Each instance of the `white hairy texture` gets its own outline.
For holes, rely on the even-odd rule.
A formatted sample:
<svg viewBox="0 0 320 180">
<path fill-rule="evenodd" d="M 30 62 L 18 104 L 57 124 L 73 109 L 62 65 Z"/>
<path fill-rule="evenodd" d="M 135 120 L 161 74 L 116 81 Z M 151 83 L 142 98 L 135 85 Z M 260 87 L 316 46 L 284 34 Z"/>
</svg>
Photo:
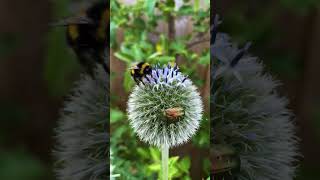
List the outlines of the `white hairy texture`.
<svg viewBox="0 0 320 180">
<path fill-rule="evenodd" d="M 57 143 L 53 152 L 57 161 L 55 164 L 56 179 L 60 180 L 78 180 L 82 179 L 101 180 L 109 178 L 109 154 L 109 134 L 107 133 L 108 125 L 108 111 L 109 107 L 108 84 L 108 78 L 102 67 L 99 66 L 95 75 L 95 79 L 85 74 L 74 89 L 72 94 L 65 103 L 63 107 L 56 131 L 56 137 Z"/>
<path fill-rule="evenodd" d="M 255 58 L 246 53 L 238 62 L 234 67 L 230 65 L 233 59 L 240 51 L 235 44 L 230 43 L 230 39 L 226 34 L 218 33 L 215 44 L 211 45 L 211 58 L 214 62 L 211 74 L 213 82 L 211 87 L 213 112 L 211 114 L 212 125 L 211 132 L 212 147 L 214 148 L 215 144 L 226 144 L 234 147 L 237 151 L 241 160 L 240 169 L 240 173 L 236 175 L 239 180 L 291 180 L 295 177 L 296 161 L 299 154 L 297 149 L 298 139 L 295 134 L 294 119 L 292 112 L 287 108 L 288 100 L 277 93 L 276 88 L 280 83 L 274 80 L 270 74 L 264 73 L 263 64 Z"/>
</svg>

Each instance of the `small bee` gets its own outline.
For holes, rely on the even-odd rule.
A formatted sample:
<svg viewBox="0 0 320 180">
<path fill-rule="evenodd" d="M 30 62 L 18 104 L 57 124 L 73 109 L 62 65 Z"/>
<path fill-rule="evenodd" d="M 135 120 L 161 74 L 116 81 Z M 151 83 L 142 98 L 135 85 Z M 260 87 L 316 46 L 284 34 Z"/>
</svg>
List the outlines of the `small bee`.
<svg viewBox="0 0 320 180">
<path fill-rule="evenodd" d="M 109 3 L 104 0 L 100 0 L 87 7 L 82 15 L 75 17 L 68 18 L 59 24 L 67 27 L 66 33 L 66 37 L 67 43 L 74 51 L 78 58 L 80 63 L 86 68 L 87 72 L 93 75 L 93 70 L 96 63 L 102 64 L 106 72 L 109 73 L 109 69 L 107 65 L 106 59 L 106 55 L 107 47 L 109 40 Z"/>
<path fill-rule="evenodd" d="M 142 78 L 146 76 L 147 74 L 151 74 L 152 70 L 152 68 L 150 64 L 145 62 L 141 62 L 136 65 L 130 68 L 130 73 L 133 78 L 138 85 L 140 81 L 141 82 L 144 84 L 142 80 Z"/>
</svg>

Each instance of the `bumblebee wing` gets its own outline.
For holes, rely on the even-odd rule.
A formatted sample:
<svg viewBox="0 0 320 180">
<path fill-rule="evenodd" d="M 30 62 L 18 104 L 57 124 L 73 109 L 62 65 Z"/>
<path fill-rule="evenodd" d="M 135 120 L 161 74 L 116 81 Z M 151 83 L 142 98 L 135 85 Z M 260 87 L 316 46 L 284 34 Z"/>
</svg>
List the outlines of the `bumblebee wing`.
<svg viewBox="0 0 320 180">
<path fill-rule="evenodd" d="M 94 22 L 90 19 L 86 17 L 82 16 L 77 16 L 79 17 L 69 17 L 65 19 L 52 23 L 48 24 L 51 26 L 66 26 L 72 24 L 93 24 Z"/>
<path fill-rule="evenodd" d="M 139 67 L 135 65 L 130 67 L 129 66 L 128 70 L 132 70 L 139 69 Z"/>
</svg>

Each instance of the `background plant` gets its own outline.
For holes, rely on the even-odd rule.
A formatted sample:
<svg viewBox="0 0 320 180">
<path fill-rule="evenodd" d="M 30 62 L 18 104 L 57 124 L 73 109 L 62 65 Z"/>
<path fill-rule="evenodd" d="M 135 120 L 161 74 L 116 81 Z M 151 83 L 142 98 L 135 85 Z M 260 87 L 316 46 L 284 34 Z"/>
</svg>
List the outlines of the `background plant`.
<svg viewBox="0 0 320 180">
<path fill-rule="evenodd" d="M 174 0 L 160 1 L 153 0 L 149 1 L 138 0 L 135 4 L 130 6 L 124 5 L 115 0 L 111 0 L 111 7 L 110 39 L 111 46 L 115 51 L 114 55 L 117 59 L 123 61 L 129 68 L 134 63 L 138 61 L 146 61 L 152 63 L 166 64 L 166 63 L 181 59 L 184 63 L 179 63 L 179 67 L 185 72 L 197 80 L 198 85 L 203 85 L 203 80 L 196 71 L 199 65 L 207 66 L 210 62 L 209 50 L 209 46 L 199 53 L 192 52 L 192 47 L 200 43 L 209 42 L 208 34 L 209 28 L 209 9 L 201 9 L 199 6 L 199 0 L 195 1 L 195 6 L 186 1 L 179 9 L 175 10 L 175 4 Z M 193 21 L 193 29 L 192 33 L 182 36 L 175 36 L 175 32 L 172 20 L 180 20 L 187 24 L 186 17 Z M 134 83 L 131 78 L 129 73 L 125 73 L 123 85 L 128 92 Z M 162 21 L 168 22 L 168 33 L 157 30 L 157 28 Z M 123 40 L 120 44 L 117 40 L 117 34 L 122 29 Z M 210 1 L 206 1 L 207 5 Z"/>
<path fill-rule="evenodd" d="M 297 171 L 297 179 L 313 179 L 319 177 L 319 169 L 317 165 L 318 160 L 314 158 L 319 150 L 319 136 L 317 136 L 319 129 L 319 119 L 317 115 L 319 112 L 319 88 L 314 86 L 317 81 L 314 77 L 317 71 L 315 67 L 318 61 L 316 57 L 312 58 L 313 48 L 318 46 L 317 33 L 312 32 L 318 31 L 315 25 L 319 20 L 319 1 L 309 0 L 308 1 L 300 0 L 261 1 L 247 0 L 243 1 L 229 0 L 227 1 L 216 1 L 216 12 L 221 15 L 223 22 L 219 28 L 220 31 L 227 32 L 231 36 L 233 40 L 241 45 L 248 41 L 252 41 L 253 45 L 250 49 L 251 52 L 258 56 L 263 58 L 266 69 L 283 82 L 283 86 L 277 88 L 281 94 L 286 95 L 290 100 L 289 107 L 298 115 L 296 121 L 298 128 L 297 133 L 302 139 L 300 148 L 305 157 L 301 159 L 301 164 Z M 312 93 L 312 101 L 308 100 Z"/>
<path fill-rule="evenodd" d="M 212 81 L 212 106 L 214 110 L 211 114 L 211 137 L 212 149 L 219 145 L 228 146 L 234 148 L 240 160 L 240 168 L 239 172 L 233 172 L 233 176 L 243 180 L 252 179 L 292 179 L 296 176 L 295 173 L 297 159 L 299 155 L 297 148 L 298 144 L 298 139 L 295 134 L 292 112 L 287 108 L 288 104 L 288 100 L 280 96 L 276 89 L 280 83 L 273 78 L 270 74 L 264 72 L 262 61 L 248 54 L 250 43 L 241 48 L 231 42 L 231 38 L 226 33 L 217 33 L 216 28 L 219 23 L 217 16 L 214 21 L 212 34 L 214 34 L 211 47 L 211 53 L 213 61 Z M 215 163 L 213 158 L 213 164 Z"/>
<path fill-rule="evenodd" d="M 145 1 L 139 0 L 130 5 L 125 5 L 115 0 L 111 0 L 111 16 L 110 29 L 111 45 L 115 58 L 125 65 L 124 69 L 122 87 L 126 93 L 130 92 L 134 84 L 135 84 L 126 70 L 134 63 L 140 61 L 145 61 L 153 64 L 157 63 L 161 64 L 165 64 L 169 62 L 176 61 L 184 74 L 187 74 L 198 87 L 203 91 L 207 82 L 205 73 L 201 73 L 201 70 L 208 71 L 208 66 L 210 62 L 209 45 L 209 8 L 209 1 L 195 1 L 193 5 L 187 0 L 180 4 L 176 4 L 176 2 L 171 0 L 163 1 L 155 1 L 157 0 Z M 121 174 L 124 177 L 139 178 L 147 176 L 154 177 L 160 177 L 160 152 L 152 147 L 147 147 L 137 139 L 131 130 L 125 114 L 125 105 L 122 106 L 118 96 L 114 95 L 111 98 L 111 147 L 114 153 L 114 161 L 117 165 L 116 172 Z M 187 156 L 172 156 L 170 159 L 170 178 L 179 178 L 190 179 L 191 158 Z M 209 147 L 209 131 L 208 112 L 202 121 L 201 128 L 198 132 L 197 136 L 193 138 L 193 147 L 201 151 Z M 179 35 L 179 23 L 185 26 L 188 22 L 192 22 L 192 28 L 188 34 L 183 35 Z M 202 174 L 208 175 L 208 168 L 209 164 L 208 159 L 203 162 L 203 166 Z M 112 69 L 111 81 L 118 78 L 119 74 Z M 196 46 L 206 43 L 208 44 L 201 50 L 194 51 Z M 202 3 L 206 8 L 200 8 Z M 174 22 L 176 22 L 176 27 L 173 26 Z"/>
</svg>

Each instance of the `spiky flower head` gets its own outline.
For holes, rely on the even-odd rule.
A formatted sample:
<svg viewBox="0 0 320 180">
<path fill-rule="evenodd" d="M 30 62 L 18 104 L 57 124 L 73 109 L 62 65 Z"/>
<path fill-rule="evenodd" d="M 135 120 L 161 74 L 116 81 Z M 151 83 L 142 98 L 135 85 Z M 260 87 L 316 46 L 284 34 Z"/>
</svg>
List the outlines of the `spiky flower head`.
<svg viewBox="0 0 320 180">
<path fill-rule="evenodd" d="M 213 85 L 211 90 L 213 102 L 212 101 L 213 112 L 211 115 L 212 125 L 211 134 L 212 148 L 221 147 L 230 147 L 235 150 L 240 159 L 240 172 L 232 175 L 238 177 L 239 180 L 289 180 L 293 179 L 295 168 L 294 164 L 297 156 L 297 137 L 295 136 L 294 125 L 292 121 L 293 115 L 288 108 L 287 110 L 288 100 L 277 93 L 276 88 L 280 83 L 274 80 L 270 74 L 264 73 L 263 64 L 257 58 L 250 56 L 247 52 L 249 44 L 244 47 L 239 49 L 236 45 L 232 44 L 228 35 L 222 33 L 218 33 L 214 42 L 211 46 L 213 63 L 212 74 Z M 225 163 L 223 167 L 228 166 Z"/>
<path fill-rule="evenodd" d="M 108 125 L 109 109 L 108 104 L 109 100 L 108 91 L 108 78 L 102 67 L 99 65 L 94 79 L 88 75 L 84 75 L 77 85 L 69 99 L 65 104 L 56 131 L 57 144 L 54 151 L 57 160 L 55 168 L 58 180 L 78 180 L 83 179 L 100 180 L 109 178 L 109 146 Z"/>
<path fill-rule="evenodd" d="M 116 180 L 118 176 L 119 178 L 120 176 L 120 174 L 114 174 L 114 171 L 116 167 L 117 166 L 113 165 L 113 155 L 111 149 L 110 151 L 110 180 Z"/>
<path fill-rule="evenodd" d="M 176 65 L 161 66 L 157 65 L 150 74 L 145 76 L 139 84 L 135 86 L 128 100 L 128 117 L 130 124 L 141 140 L 155 146 L 160 147 L 164 145 L 171 147 L 184 143 L 190 139 L 195 133 L 199 126 L 199 123 L 202 117 L 203 106 L 200 95 L 190 79 L 181 73 Z"/>
</svg>

